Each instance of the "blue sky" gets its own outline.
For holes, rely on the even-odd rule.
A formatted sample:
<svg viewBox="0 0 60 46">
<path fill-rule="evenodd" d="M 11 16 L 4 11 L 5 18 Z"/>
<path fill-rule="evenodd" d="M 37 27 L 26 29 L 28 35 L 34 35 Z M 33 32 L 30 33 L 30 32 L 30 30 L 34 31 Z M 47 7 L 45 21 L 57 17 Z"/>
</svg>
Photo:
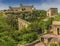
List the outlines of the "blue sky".
<svg viewBox="0 0 60 46">
<path fill-rule="evenodd" d="M 54 8 L 55 7 L 59 9 L 59 13 L 60 11 L 60 0 L 0 0 L 0 10 L 5 9 L 7 9 L 9 6 L 18 7 L 20 3 L 24 4 L 25 5 L 35 5 L 33 6 L 37 9 L 41 9 L 42 11 L 42 9 L 45 10 L 46 10 L 52 7 Z"/>
</svg>

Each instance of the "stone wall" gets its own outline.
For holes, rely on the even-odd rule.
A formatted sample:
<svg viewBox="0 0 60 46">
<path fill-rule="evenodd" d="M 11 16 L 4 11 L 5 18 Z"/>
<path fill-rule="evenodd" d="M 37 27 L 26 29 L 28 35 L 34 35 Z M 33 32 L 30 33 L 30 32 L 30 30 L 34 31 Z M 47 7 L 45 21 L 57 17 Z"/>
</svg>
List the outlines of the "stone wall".
<svg viewBox="0 0 60 46">
<path fill-rule="evenodd" d="M 18 27 L 19 31 L 22 27 L 27 27 L 30 23 L 22 19 L 18 18 Z"/>
<path fill-rule="evenodd" d="M 49 17 L 54 17 L 58 15 L 58 9 L 56 8 L 50 8 L 49 10 L 48 8 L 47 15 Z"/>
</svg>

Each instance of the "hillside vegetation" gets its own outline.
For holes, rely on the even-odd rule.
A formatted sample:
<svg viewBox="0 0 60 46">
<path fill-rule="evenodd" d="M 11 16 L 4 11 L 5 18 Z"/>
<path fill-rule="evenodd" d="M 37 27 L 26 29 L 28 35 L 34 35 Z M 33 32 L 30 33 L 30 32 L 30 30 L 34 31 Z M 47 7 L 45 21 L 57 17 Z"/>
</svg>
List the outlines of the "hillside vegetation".
<svg viewBox="0 0 60 46">
<path fill-rule="evenodd" d="M 60 21 L 60 14 L 57 14 L 59 15 L 55 17 L 54 20 L 59 21 Z"/>
<path fill-rule="evenodd" d="M 18 44 L 24 44 L 22 45 L 29 43 L 30 43 L 40 38 L 41 37 L 37 37 L 40 36 L 42 34 L 50 32 L 48 30 L 48 28 L 52 21 L 52 20 L 50 17 L 47 21 L 43 21 L 44 18 L 46 18 L 46 11 L 42 10 L 38 10 L 34 11 L 32 13 L 28 12 L 24 12 L 17 14 L 19 13 L 10 13 L 9 17 L 8 15 L 7 18 L 5 17 L 1 14 L 0 15 L 0 46 L 16 46 Z M 27 28 L 23 27 L 21 28 L 23 29 L 19 30 L 18 29 L 17 23 L 18 25 L 17 21 L 17 18 L 20 18 L 25 20 L 31 23 Z M 18 14 L 23 14 L 21 16 Z"/>
</svg>

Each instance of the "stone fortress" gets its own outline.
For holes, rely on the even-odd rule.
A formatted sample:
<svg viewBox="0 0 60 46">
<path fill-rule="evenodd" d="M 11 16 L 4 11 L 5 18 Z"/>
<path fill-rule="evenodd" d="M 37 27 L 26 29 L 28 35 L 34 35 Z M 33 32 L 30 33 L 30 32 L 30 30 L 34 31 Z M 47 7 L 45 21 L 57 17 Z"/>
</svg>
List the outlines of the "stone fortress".
<svg viewBox="0 0 60 46">
<path fill-rule="evenodd" d="M 42 43 L 43 44 L 45 45 L 43 46 L 50 46 L 50 44 L 53 44 L 51 43 L 58 45 L 56 46 L 60 46 L 60 21 L 52 21 L 52 24 L 50 26 L 50 31 L 49 29 L 50 33 L 48 34 L 46 34 L 42 36 L 40 40 Z M 47 17 L 52 18 L 56 17 L 58 14 L 58 9 L 56 8 L 50 8 L 47 12 Z"/>
<path fill-rule="evenodd" d="M 34 6 L 33 5 L 31 6 L 25 6 L 22 4 L 21 3 L 19 7 L 13 7 L 9 6 L 9 9 L 5 11 L 8 12 L 18 12 L 29 11 L 35 10 Z"/>
<path fill-rule="evenodd" d="M 60 46 L 60 21 L 52 21 L 52 24 L 50 26 L 50 31 L 49 29 L 50 33 L 48 34 L 44 34 L 46 35 L 41 36 L 40 43 L 39 41 L 36 45 L 36 42 L 33 46 L 50 46 L 50 44 L 57 44 L 55 45 Z M 58 14 L 58 9 L 56 8 L 49 8 L 51 9 L 47 10 L 47 17 L 49 18 L 53 18 L 57 16 Z M 28 27 L 27 26 L 29 23 L 30 25 L 30 23 L 26 21 L 28 23 L 23 22 L 25 23 L 21 25 Z M 19 23 L 21 24 L 22 23 L 21 20 L 22 19 L 18 20 L 21 21 Z M 33 45 L 26 45 L 28 46 L 32 46 Z M 24 21 L 24 20 L 23 19 L 23 21 Z M 20 25 L 19 26 L 20 28 Z"/>
<path fill-rule="evenodd" d="M 57 44 L 57 46 L 60 46 L 60 21 L 53 21 L 51 26 L 50 29 L 50 33 L 48 34 L 43 35 L 40 40 L 40 44 L 45 44 L 42 46 L 50 46 L 51 43 Z M 35 9 L 33 5 L 31 6 L 24 6 L 21 4 L 20 3 L 20 7 L 16 8 L 17 7 L 12 7 L 10 6 L 8 10 L 4 11 L 7 12 L 16 12 L 29 11 L 33 11 Z M 49 8 L 51 9 L 47 10 L 47 17 L 49 18 L 53 18 L 58 15 L 58 9 L 56 8 Z M 18 27 L 20 31 L 20 28 L 24 26 L 27 27 L 29 25 L 27 24 L 31 24 L 30 23 L 26 21 L 19 18 L 18 19 Z M 34 46 L 36 46 L 35 44 Z M 39 46 L 40 46 L 40 45 L 39 44 Z"/>
<path fill-rule="evenodd" d="M 40 41 L 33 43 L 29 45 L 26 46 L 33 46 L 31 45 L 36 46 L 50 46 L 52 44 L 57 44 L 55 45 L 60 46 L 60 21 L 52 21 L 52 23 L 49 28 L 49 32 L 51 33 L 47 34 L 43 34 L 45 35 L 41 36 Z M 53 18 L 57 16 L 58 14 L 58 9 L 56 8 L 49 8 L 51 9 L 47 10 L 47 17 L 49 18 Z"/>
<path fill-rule="evenodd" d="M 19 13 L 21 12 L 31 12 L 36 9 L 34 8 L 33 4 L 32 6 L 25 6 L 21 4 L 20 5 L 19 7 L 13 7 L 9 6 L 9 9 L 5 10 L 2 11 L 5 17 L 7 15 L 9 16 L 10 14 L 8 13 L 18 13 L 20 14 L 18 15 L 23 15 Z M 18 18 L 18 30 L 19 30 L 23 27 L 27 27 L 30 23 L 22 19 Z M 7 13 L 7 14 L 6 14 L 6 13 Z"/>
<path fill-rule="evenodd" d="M 58 9 L 56 8 L 51 8 L 47 10 L 47 16 L 49 17 L 53 17 L 57 16 L 58 12 Z"/>
</svg>

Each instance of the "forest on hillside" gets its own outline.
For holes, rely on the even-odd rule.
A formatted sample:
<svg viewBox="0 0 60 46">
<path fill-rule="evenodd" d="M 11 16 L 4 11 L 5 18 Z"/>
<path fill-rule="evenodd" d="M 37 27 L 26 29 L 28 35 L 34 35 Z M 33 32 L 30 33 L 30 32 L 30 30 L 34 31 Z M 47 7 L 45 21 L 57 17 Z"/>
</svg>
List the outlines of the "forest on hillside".
<svg viewBox="0 0 60 46">
<path fill-rule="evenodd" d="M 46 21 L 43 21 L 43 19 L 47 18 L 46 13 L 46 11 L 44 10 L 35 10 L 37 11 L 33 11 L 32 13 L 28 12 L 30 13 L 26 12 L 22 12 L 22 16 L 18 16 L 20 15 L 18 13 L 14 14 L 16 13 L 10 13 L 10 15 L 6 17 L 2 14 L 4 13 L 0 13 L 0 46 L 17 46 L 17 44 L 23 44 L 21 45 L 27 44 L 39 39 L 41 35 L 43 35 L 45 33 L 49 33 L 49 29 L 48 28 L 50 24 L 51 26 L 51 22 L 54 20 L 60 20 L 59 17 L 60 16 L 59 14 L 56 18 L 52 19 L 54 18 L 50 18 Z M 21 30 L 18 30 L 17 22 L 17 18 L 20 18 L 25 20 L 31 23 L 27 28 L 23 27 L 22 26 Z"/>
</svg>

